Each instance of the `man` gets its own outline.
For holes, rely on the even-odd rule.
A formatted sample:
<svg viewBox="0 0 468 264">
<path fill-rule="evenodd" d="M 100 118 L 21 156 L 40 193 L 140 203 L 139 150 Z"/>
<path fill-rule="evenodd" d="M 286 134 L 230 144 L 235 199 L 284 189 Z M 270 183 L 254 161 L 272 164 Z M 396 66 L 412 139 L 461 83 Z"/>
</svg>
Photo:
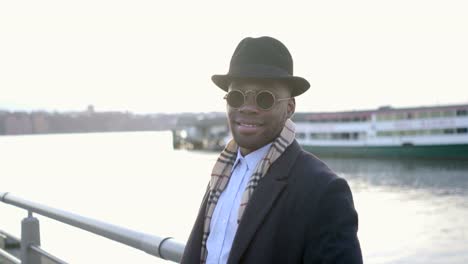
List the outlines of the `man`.
<svg viewBox="0 0 468 264">
<path fill-rule="evenodd" d="M 227 110 L 229 125 L 233 138 L 220 155 L 213 169 L 209 185 L 184 252 L 181 263 L 362 263 L 361 251 L 357 236 L 358 220 L 350 190 L 346 181 L 338 177 L 318 158 L 302 150 L 294 138 L 294 124 L 290 119 L 295 110 L 295 97 L 305 92 L 311 85 L 304 79 L 293 75 L 293 61 L 288 49 L 279 41 L 271 37 L 245 38 L 239 43 L 232 57 L 228 74 L 211 77 L 215 84 L 226 92 Z"/>
</svg>

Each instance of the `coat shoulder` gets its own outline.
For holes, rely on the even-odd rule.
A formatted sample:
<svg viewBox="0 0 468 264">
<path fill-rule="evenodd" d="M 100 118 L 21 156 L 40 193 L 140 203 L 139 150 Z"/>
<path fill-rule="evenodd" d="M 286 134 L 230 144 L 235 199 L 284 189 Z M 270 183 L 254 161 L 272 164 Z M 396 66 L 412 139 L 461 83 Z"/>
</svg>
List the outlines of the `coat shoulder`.
<svg viewBox="0 0 468 264">
<path fill-rule="evenodd" d="M 291 171 L 290 177 L 292 177 L 292 180 L 298 180 L 302 182 L 310 184 L 309 186 L 315 186 L 319 188 L 323 187 L 334 181 L 338 179 L 345 180 L 340 177 L 323 161 L 314 155 L 308 152 L 301 150 Z"/>
</svg>

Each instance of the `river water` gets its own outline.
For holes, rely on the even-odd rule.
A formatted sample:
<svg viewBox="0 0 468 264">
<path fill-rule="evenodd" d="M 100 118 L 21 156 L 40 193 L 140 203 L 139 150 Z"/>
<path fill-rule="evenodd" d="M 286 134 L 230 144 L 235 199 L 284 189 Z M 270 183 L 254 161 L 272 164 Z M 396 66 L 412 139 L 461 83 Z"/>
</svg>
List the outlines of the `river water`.
<svg viewBox="0 0 468 264">
<path fill-rule="evenodd" d="M 160 236 L 171 236 L 183 242 L 187 239 L 209 177 L 211 168 L 217 157 L 217 153 L 173 150 L 171 134 L 167 132 L 126 132 L 118 133 L 65 134 L 58 135 L 0 136 L 0 192 L 10 192 L 23 198 L 136 230 Z M 425 263 L 468 264 L 468 161 L 385 160 L 324 158 L 327 164 L 350 183 L 359 217 L 359 235 L 365 263 Z M 44 249 L 72 263 L 167 263 L 145 253 L 43 217 L 38 215 L 41 226 L 41 242 Z M 21 219 L 27 215 L 25 211 L 0 202 L 0 229 L 19 236 Z"/>
</svg>

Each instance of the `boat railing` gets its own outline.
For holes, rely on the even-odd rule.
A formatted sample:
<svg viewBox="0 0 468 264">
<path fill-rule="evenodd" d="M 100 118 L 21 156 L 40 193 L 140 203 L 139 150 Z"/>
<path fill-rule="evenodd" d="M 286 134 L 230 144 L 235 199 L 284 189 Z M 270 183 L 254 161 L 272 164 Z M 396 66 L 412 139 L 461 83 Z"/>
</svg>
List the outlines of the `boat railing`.
<svg viewBox="0 0 468 264">
<path fill-rule="evenodd" d="M 160 237 L 136 231 L 97 220 L 59 209 L 54 208 L 24 199 L 5 192 L 0 192 L 0 201 L 29 211 L 27 217 L 22 220 L 21 225 L 21 238 L 16 238 L 3 231 L 0 231 L 0 241 L 4 241 L 8 239 L 19 242 L 20 248 L 18 256 L 13 255 L 0 247 L 0 264 L 3 258 L 8 263 L 43 264 L 48 263 L 68 263 L 48 253 L 40 247 L 40 235 L 39 220 L 32 215 L 35 213 L 75 227 L 95 234 L 143 251 L 151 255 L 167 260 L 179 263 L 181 260 L 185 245 L 177 241 L 170 237 Z"/>
</svg>

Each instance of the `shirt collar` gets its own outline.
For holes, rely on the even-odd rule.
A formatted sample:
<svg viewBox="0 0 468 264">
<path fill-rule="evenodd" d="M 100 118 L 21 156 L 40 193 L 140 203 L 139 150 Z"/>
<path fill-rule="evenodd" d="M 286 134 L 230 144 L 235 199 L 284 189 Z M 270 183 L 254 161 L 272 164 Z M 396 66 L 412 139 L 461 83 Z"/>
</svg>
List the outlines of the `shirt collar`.
<svg viewBox="0 0 468 264">
<path fill-rule="evenodd" d="M 236 166 L 241 160 L 246 162 L 247 166 L 249 170 L 255 169 L 256 166 L 261 159 L 265 156 L 269 149 L 272 144 L 273 143 L 270 143 L 250 153 L 244 157 L 240 151 L 240 148 L 238 148 L 237 153 L 238 151 L 237 156 L 232 168 L 233 170 Z"/>
</svg>

